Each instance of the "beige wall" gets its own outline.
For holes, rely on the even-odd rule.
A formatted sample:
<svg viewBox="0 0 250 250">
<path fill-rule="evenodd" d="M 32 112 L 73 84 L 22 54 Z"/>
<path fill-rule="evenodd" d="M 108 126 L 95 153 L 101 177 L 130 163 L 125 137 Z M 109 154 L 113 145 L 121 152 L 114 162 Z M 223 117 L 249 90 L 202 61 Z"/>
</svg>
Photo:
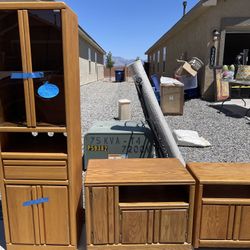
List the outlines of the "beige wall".
<svg viewBox="0 0 250 250">
<path fill-rule="evenodd" d="M 161 50 L 160 67 L 159 75 L 164 75 L 173 76 L 174 71 L 178 66 L 176 59 L 180 58 L 183 54 L 188 59 L 194 56 L 202 59 L 205 64 L 205 66 L 199 73 L 198 77 L 202 94 L 205 99 L 212 99 L 214 90 L 213 87 L 213 80 L 214 82 L 213 71 L 209 68 L 210 48 L 214 45 L 218 48 L 217 52 L 219 53 L 220 45 L 219 41 L 214 43 L 212 33 L 215 28 L 221 31 L 226 27 L 222 27 L 222 18 L 232 18 L 236 20 L 240 17 L 250 18 L 250 0 L 218 0 L 217 6 L 208 8 L 207 11 L 202 14 L 170 39 L 158 45 L 150 54 L 151 56 L 154 51 L 156 54 L 159 49 Z M 165 45 L 167 48 L 167 61 L 166 59 L 167 68 L 166 73 L 162 72 L 162 49 Z M 239 26 L 240 27 L 232 27 L 231 30 L 237 30 L 243 28 Z M 244 28 L 250 30 L 250 26 L 245 25 Z M 155 62 L 155 69 L 157 69 L 157 65 Z M 153 69 L 151 65 L 151 74 Z"/>
<path fill-rule="evenodd" d="M 80 36 L 79 39 L 79 53 L 80 59 L 79 57 L 80 73 L 80 81 L 81 85 L 100 80 L 104 80 L 104 71 L 103 58 L 103 54 L 101 53 L 96 49 L 88 43 Z M 89 58 L 88 49 L 90 48 L 91 50 L 91 57 L 89 61 Z M 95 63 L 95 52 L 97 55 L 97 60 Z"/>
<path fill-rule="evenodd" d="M 80 65 L 80 83 L 81 85 L 96 81 L 103 80 L 104 78 L 104 67 L 102 64 L 98 64 L 94 62 L 89 62 L 91 61 L 81 58 L 79 63 Z M 89 70 L 89 67 L 91 67 L 91 70 Z"/>
</svg>

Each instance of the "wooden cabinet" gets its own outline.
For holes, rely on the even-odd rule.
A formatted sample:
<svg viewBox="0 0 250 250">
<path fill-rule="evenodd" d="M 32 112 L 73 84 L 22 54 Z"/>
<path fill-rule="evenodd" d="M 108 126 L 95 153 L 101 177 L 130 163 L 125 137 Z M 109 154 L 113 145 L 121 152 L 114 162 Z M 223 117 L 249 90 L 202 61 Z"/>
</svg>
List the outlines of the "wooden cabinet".
<svg viewBox="0 0 250 250">
<path fill-rule="evenodd" d="M 78 29 L 77 17 L 64 3 L 54 2 L 0 2 L 0 9 L 0 151 L 0 183 L 7 250 L 24 250 L 41 249 L 56 250 L 67 249 L 76 250 L 82 227 L 82 157 L 80 115 L 80 99 Z"/>
<path fill-rule="evenodd" d="M 250 232 L 248 222 L 250 218 L 250 184 L 249 180 L 250 176 L 250 165 L 246 163 L 237 164 L 223 163 L 191 163 L 187 166 L 197 179 L 197 194 L 195 207 L 196 211 L 196 215 L 194 225 L 194 247 L 250 247 Z"/>
<path fill-rule="evenodd" d="M 113 247 L 119 249 L 127 249 L 135 247 L 138 249 L 150 248 L 155 249 L 191 249 L 192 226 L 194 195 L 194 181 L 182 165 L 175 159 L 130 159 L 128 160 L 91 160 L 89 163 L 85 182 L 86 198 L 86 215 L 87 237 L 87 245 L 88 249 L 96 249 L 99 247 L 110 249 Z M 96 173 L 103 173 L 100 175 Z"/>
<path fill-rule="evenodd" d="M 51 245 L 55 244 L 64 245 L 69 245 L 69 219 L 68 196 L 68 188 L 61 186 L 46 186 L 6 185 L 7 204 L 9 216 L 10 235 L 13 244 L 28 244 L 32 245 L 37 244 L 44 244 Z M 34 201 L 38 202 L 43 198 L 49 200 L 45 202 L 37 204 Z"/>
</svg>

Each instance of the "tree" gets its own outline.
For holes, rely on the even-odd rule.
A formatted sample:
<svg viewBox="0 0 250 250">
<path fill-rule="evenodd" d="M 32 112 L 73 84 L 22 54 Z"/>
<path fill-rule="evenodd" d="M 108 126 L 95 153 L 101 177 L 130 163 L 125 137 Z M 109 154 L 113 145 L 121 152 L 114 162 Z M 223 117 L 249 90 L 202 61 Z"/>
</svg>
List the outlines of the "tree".
<svg viewBox="0 0 250 250">
<path fill-rule="evenodd" d="M 111 80 L 111 70 L 114 65 L 114 61 L 112 59 L 112 54 L 113 53 L 109 52 L 106 57 L 106 69 L 107 67 L 110 71 L 110 82 Z"/>
</svg>

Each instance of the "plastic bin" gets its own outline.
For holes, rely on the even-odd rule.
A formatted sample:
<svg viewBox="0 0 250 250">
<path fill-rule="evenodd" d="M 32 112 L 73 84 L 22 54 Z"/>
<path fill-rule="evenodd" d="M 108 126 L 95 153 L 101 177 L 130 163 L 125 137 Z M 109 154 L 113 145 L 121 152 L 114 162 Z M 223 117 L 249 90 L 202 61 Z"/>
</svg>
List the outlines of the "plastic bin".
<svg viewBox="0 0 250 250">
<path fill-rule="evenodd" d="M 118 82 L 123 82 L 125 79 L 125 75 L 124 70 L 115 70 L 115 81 Z"/>
<path fill-rule="evenodd" d="M 185 98 L 186 99 L 196 98 L 199 97 L 198 83 L 197 76 L 193 76 L 183 75 L 182 76 L 178 76 L 177 79 L 184 84 L 184 88 Z"/>
</svg>

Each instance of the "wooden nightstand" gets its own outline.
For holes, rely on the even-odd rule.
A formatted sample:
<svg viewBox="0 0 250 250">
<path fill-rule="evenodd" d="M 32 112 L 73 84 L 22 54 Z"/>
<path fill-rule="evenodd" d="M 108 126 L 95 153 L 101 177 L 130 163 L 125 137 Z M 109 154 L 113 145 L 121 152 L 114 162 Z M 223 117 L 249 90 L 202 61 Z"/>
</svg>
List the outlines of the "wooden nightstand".
<svg viewBox="0 0 250 250">
<path fill-rule="evenodd" d="M 194 234 L 194 241 L 193 243 L 195 248 L 202 247 L 250 247 L 250 229 L 249 225 L 250 217 L 250 163 L 189 163 L 188 168 L 193 175 L 197 180 L 195 208 Z"/>
<path fill-rule="evenodd" d="M 177 159 L 127 159 L 125 160 L 90 160 L 85 182 L 86 200 L 86 210 L 87 244 L 88 250 L 101 249 L 134 249 L 148 249 L 155 250 L 176 249 L 180 250 L 191 249 L 194 194 L 195 190 L 195 182 L 193 178 Z"/>
</svg>

